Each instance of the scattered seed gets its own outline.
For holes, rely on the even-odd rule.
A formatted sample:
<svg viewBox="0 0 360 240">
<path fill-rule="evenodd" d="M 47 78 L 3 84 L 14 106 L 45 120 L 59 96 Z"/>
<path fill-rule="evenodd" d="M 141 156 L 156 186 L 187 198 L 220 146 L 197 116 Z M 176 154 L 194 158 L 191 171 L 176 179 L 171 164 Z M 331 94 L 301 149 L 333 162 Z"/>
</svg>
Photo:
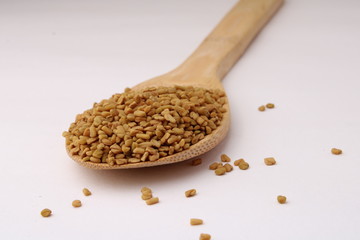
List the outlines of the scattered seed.
<svg viewBox="0 0 360 240">
<path fill-rule="evenodd" d="M 332 154 L 337 155 L 338 155 L 342 154 L 342 150 L 341 149 L 333 148 L 331 150 Z"/>
<path fill-rule="evenodd" d="M 266 109 L 264 105 L 260 106 L 258 108 L 259 111 L 265 111 Z"/>
<path fill-rule="evenodd" d="M 246 162 L 244 161 L 239 163 L 239 168 L 242 170 L 247 170 L 249 168 L 249 164 Z"/>
<path fill-rule="evenodd" d="M 282 204 L 286 203 L 287 199 L 285 196 L 280 195 L 278 196 L 277 197 L 277 201 L 281 204 Z"/>
<path fill-rule="evenodd" d="M 226 172 L 230 172 L 234 169 L 233 168 L 230 164 L 226 163 L 224 166 L 224 167 L 226 170 Z"/>
<path fill-rule="evenodd" d="M 276 164 L 276 160 L 272 157 L 267 157 L 269 158 L 264 158 L 264 163 L 269 166 L 274 165 Z"/>
<path fill-rule="evenodd" d="M 192 160 L 191 165 L 194 166 L 200 165 L 202 163 L 202 159 L 200 158 Z"/>
<path fill-rule="evenodd" d="M 152 193 L 152 190 L 150 188 L 146 187 L 142 187 L 141 190 L 142 193 L 144 194 L 148 193 Z"/>
<path fill-rule="evenodd" d="M 234 160 L 234 164 L 235 166 L 239 166 L 240 163 L 245 161 L 243 160 L 245 159 L 239 159 L 235 161 Z"/>
<path fill-rule="evenodd" d="M 90 190 L 86 188 L 82 188 L 84 189 L 82 191 L 85 196 L 90 196 L 92 194 Z"/>
<path fill-rule="evenodd" d="M 226 171 L 226 168 L 224 167 L 219 167 L 221 168 L 217 168 L 215 171 L 215 174 L 219 176 L 222 175 L 224 175 Z"/>
<path fill-rule="evenodd" d="M 159 202 L 159 198 L 157 197 L 152 197 L 154 198 L 150 198 L 149 200 L 146 200 L 146 204 L 148 205 L 152 205 L 158 203 Z"/>
<path fill-rule="evenodd" d="M 144 200 L 148 200 L 152 198 L 153 196 L 151 192 L 146 192 L 148 193 L 143 193 L 142 196 L 143 201 Z"/>
<path fill-rule="evenodd" d="M 202 233 L 201 232 L 199 240 L 211 240 L 211 235 L 210 234 Z"/>
<path fill-rule="evenodd" d="M 267 105 L 266 103 L 266 108 L 271 109 L 275 107 L 276 106 L 272 103 L 268 103 Z"/>
<path fill-rule="evenodd" d="M 199 225 L 203 224 L 203 220 L 201 219 L 191 218 L 190 220 L 190 224 L 193 225 Z"/>
<path fill-rule="evenodd" d="M 217 168 L 219 164 L 218 162 L 213 162 L 215 163 L 212 163 L 209 167 L 210 170 L 214 170 L 217 169 Z"/>
<path fill-rule="evenodd" d="M 230 162 L 231 160 L 226 154 L 222 154 L 221 157 L 221 161 L 224 162 Z"/>
<path fill-rule="evenodd" d="M 44 208 L 41 212 L 41 216 L 46 217 L 47 217 L 51 216 L 52 212 L 50 209 L 45 208 L 45 210 Z"/>
<path fill-rule="evenodd" d="M 76 208 L 83 206 L 82 205 L 81 201 L 79 200 L 75 200 L 72 202 L 72 206 Z"/>
<path fill-rule="evenodd" d="M 187 197 L 191 197 L 195 195 L 196 195 L 196 189 L 189 189 L 191 190 L 187 190 L 185 193 L 186 198 Z"/>
</svg>

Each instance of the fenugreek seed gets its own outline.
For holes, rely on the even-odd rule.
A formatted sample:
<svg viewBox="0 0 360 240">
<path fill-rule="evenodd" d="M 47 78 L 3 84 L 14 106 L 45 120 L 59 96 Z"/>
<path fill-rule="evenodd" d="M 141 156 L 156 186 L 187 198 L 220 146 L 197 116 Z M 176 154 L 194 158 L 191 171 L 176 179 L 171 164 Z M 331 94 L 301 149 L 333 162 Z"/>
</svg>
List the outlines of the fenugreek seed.
<svg viewBox="0 0 360 240">
<path fill-rule="evenodd" d="M 219 167 L 221 168 L 217 168 L 215 171 L 215 174 L 219 176 L 222 175 L 224 175 L 226 171 L 226 168 L 224 167 Z"/>
<path fill-rule="evenodd" d="M 266 108 L 271 109 L 275 107 L 276 106 L 272 103 L 268 103 L 267 105 L 266 103 Z"/>
<path fill-rule="evenodd" d="M 197 158 L 197 159 L 192 160 L 191 165 L 194 166 L 200 165 L 202 163 L 202 159 L 201 158 Z"/>
<path fill-rule="evenodd" d="M 72 206 L 76 208 L 83 206 L 82 205 L 81 201 L 79 200 L 75 200 L 72 202 Z"/>
<path fill-rule="evenodd" d="M 240 163 L 245 161 L 243 160 L 245 159 L 239 159 L 235 161 L 234 160 L 234 164 L 235 166 L 239 166 Z"/>
<path fill-rule="evenodd" d="M 101 159 L 94 157 L 90 157 L 90 161 L 94 163 L 100 163 L 101 161 Z"/>
<path fill-rule="evenodd" d="M 137 153 L 142 154 L 146 151 L 145 150 L 144 148 L 136 147 L 135 149 L 134 147 L 133 153 Z"/>
<path fill-rule="evenodd" d="M 264 158 L 264 163 L 269 166 L 271 165 L 275 165 L 276 164 L 276 160 L 272 157 L 267 157 L 269 158 Z"/>
<path fill-rule="evenodd" d="M 92 194 L 90 190 L 86 188 L 82 188 L 84 189 L 82 191 L 85 196 L 90 196 Z"/>
<path fill-rule="evenodd" d="M 258 108 L 259 111 L 265 111 L 266 109 L 264 105 L 260 106 Z"/>
<path fill-rule="evenodd" d="M 44 208 L 41 212 L 41 216 L 46 217 L 47 217 L 51 216 L 52 212 L 50 209 L 45 208 L 45 210 Z"/>
<path fill-rule="evenodd" d="M 217 168 L 219 164 L 218 162 L 213 162 L 215 163 L 212 163 L 209 167 L 210 170 L 214 170 L 217 169 Z"/>
<path fill-rule="evenodd" d="M 211 235 L 210 234 L 202 233 L 201 232 L 199 240 L 211 240 Z"/>
<path fill-rule="evenodd" d="M 70 153 L 78 156 L 84 161 L 91 161 L 95 163 L 106 163 L 110 165 L 122 163 L 135 162 L 134 158 L 143 161 L 155 161 L 162 157 L 166 157 L 190 148 L 190 146 L 202 140 L 207 135 L 212 133 L 221 123 L 226 101 L 222 92 L 191 87 L 175 88 L 158 87 L 160 88 L 150 88 L 139 91 L 128 91 L 122 94 L 115 94 L 109 99 L 94 104 L 93 108 L 77 116 L 75 121 L 63 135 L 66 139 L 66 145 Z M 154 152 L 140 150 L 135 148 L 147 149 L 150 145 L 145 142 L 151 142 Z M 117 159 L 116 154 L 125 154 Z M 103 151 L 93 154 L 97 149 Z M 166 150 L 161 148 L 167 146 Z M 125 143 L 128 139 L 130 143 Z"/>
<path fill-rule="evenodd" d="M 147 200 L 146 201 L 147 206 L 148 205 L 152 205 L 158 203 L 159 202 L 159 198 L 157 197 L 153 198 L 155 197 L 151 198 Z"/>
<path fill-rule="evenodd" d="M 280 195 L 278 196 L 277 197 L 277 201 L 281 204 L 282 204 L 286 203 L 287 199 L 285 196 Z"/>
<path fill-rule="evenodd" d="M 191 197 L 195 195 L 196 195 L 196 189 L 192 189 L 185 191 L 185 196 L 187 197 Z"/>
<path fill-rule="evenodd" d="M 249 168 L 249 164 L 248 163 L 244 161 L 245 162 L 240 162 L 239 164 L 239 168 L 242 170 L 247 170 Z"/>
<path fill-rule="evenodd" d="M 229 172 L 233 170 L 233 168 L 230 164 L 226 163 L 224 166 L 226 170 L 226 172 Z"/>
<path fill-rule="evenodd" d="M 142 200 L 148 200 L 152 198 L 153 196 L 151 192 L 145 192 L 147 193 L 143 193 L 142 196 Z"/>
<path fill-rule="evenodd" d="M 230 162 L 231 160 L 226 154 L 222 154 L 221 157 L 221 161 L 224 162 Z"/>
<path fill-rule="evenodd" d="M 332 154 L 337 155 L 338 155 L 342 154 L 342 150 L 341 149 L 333 148 L 332 147 L 331 152 Z"/>
<path fill-rule="evenodd" d="M 201 219 L 191 218 L 190 220 L 190 224 L 193 225 L 199 225 L 203 224 L 203 220 Z"/>
<path fill-rule="evenodd" d="M 144 195 L 146 193 L 150 193 L 153 191 L 149 188 L 147 187 L 143 187 L 142 186 L 141 191 Z"/>
<path fill-rule="evenodd" d="M 136 134 L 136 137 L 142 139 L 146 140 L 150 139 L 150 136 L 146 134 Z"/>
<path fill-rule="evenodd" d="M 138 110 L 134 112 L 134 115 L 138 117 L 142 117 L 146 116 L 146 115 L 145 111 L 142 111 Z"/>
<path fill-rule="evenodd" d="M 113 133 L 111 129 L 106 126 L 103 126 L 101 129 L 109 136 Z"/>
</svg>

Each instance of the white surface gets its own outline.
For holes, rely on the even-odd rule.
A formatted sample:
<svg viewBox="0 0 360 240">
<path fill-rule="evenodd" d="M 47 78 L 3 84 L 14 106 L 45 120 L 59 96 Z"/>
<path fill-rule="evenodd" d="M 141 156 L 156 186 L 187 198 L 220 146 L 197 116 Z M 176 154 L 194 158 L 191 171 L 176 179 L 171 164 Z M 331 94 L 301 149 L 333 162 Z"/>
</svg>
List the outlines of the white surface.
<svg viewBox="0 0 360 240">
<path fill-rule="evenodd" d="M 75 115 L 90 107 L 93 103 L 140 82 L 170 70 L 182 62 L 197 46 L 235 2 L 234 0 L 168 1 L 23 1 L 0 1 L 0 100 L 1 104 L 0 145 L 1 166 L 0 183 L 0 239 L 127 239 L 132 240 L 155 239 L 197 239 L 201 232 L 210 233 L 214 240 L 239 239 L 359 239 L 360 233 L 360 80 L 360 26 L 360 1 L 314 1 L 288 0 L 286 4 L 255 41 L 238 63 L 223 81 L 231 103 L 232 117 L 231 133 L 221 145 L 203 157 L 203 165 L 190 167 L 189 162 L 147 169 L 111 171 L 95 171 L 81 168 L 66 155 L 62 133 L 74 119 Z M 244 158 L 252 165 L 247 172 L 235 168 L 233 172 L 219 177 L 207 169 L 209 164 L 218 160 L 221 153 L 226 153 L 234 159 Z M 150 186 L 161 203 L 147 207 L 140 197 L 141 186 Z M 274 156 L 279 164 L 270 167 L 263 165 L 263 157 Z M 276 103 L 276 109 L 259 112 L 257 107 L 268 102 Z M 196 188 L 199 194 L 190 199 L 184 198 L 184 190 Z M 51 218 L 42 218 L 39 211 L 46 207 L 54 210 Z M 189 226 L 189 218 L 203 218 L 204 226 Z M 288 196 L 288 203 L 282 206 L 275 201 L 279 193 Z M 76 210 L 70 205 L 73 199 L 81 199 L 84 206 Z M 329 152 L 333 146 L 343 149 L 344 155 L 334 156 Z M 94 194 L 85 198 L 80 191 L 87 186 Z"/>
</svg>

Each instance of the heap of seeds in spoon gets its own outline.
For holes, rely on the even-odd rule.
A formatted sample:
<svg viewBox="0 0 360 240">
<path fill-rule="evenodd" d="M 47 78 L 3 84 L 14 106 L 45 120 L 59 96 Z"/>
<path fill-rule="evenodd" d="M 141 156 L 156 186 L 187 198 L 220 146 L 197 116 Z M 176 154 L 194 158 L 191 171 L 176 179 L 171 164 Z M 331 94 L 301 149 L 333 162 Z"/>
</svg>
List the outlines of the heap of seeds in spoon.
<svg viewBox="0 0 360 240">
<path fill-rule="evenodd" d="M 110 98 L 94 104 L 93 108 L 77 116 L 75 122 L 71 124 L 69 130 L 62 133 L 66 140 L 66 146 L 71 156 L 79 156 L 83 162 L 88 161 L 101 164 L 118 165 L 148 161 L 154 161 L 188 149 L 214 131 L 221 123 L 223 115 L 227 110 L 223 107 L 226 103 L 225 93 L 220 90 L 208 90 L 203 88 L 177 86 L 173 87 L 152 87 L 139 91 L 127 89 L 121 94 L 115 94 Z"/>
</svg>

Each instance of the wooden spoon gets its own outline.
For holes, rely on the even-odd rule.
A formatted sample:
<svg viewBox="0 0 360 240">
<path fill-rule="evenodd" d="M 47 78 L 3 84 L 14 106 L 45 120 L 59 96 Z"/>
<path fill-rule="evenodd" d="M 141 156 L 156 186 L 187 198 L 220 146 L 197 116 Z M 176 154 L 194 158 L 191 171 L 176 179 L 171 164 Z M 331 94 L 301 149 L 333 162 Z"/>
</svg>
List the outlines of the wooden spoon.
<svg viewBox="0 0 360 240">
<path fill-rule="evenodd" d="M 257 34 L 282 4 L 284 0 L 241 0 L 234 6 L 209 35 L 186 61 L 178 67 L 168 73 L 143 82 L 132 88 L 134 90 L 138 90 L 149 87 L 170 86 L 178 85 L 199 87 L 209 89 L 223 89 L 221 81 L 227 73 L 245 51 L 248 46 Z M 225 105 L 227 111 L 224 115 L 221 125 L 209 135 L 188 149 L 172 155 L 165 157 L 153 162 L 149 161 L 112 166 L 105 163 L 101 163 L 83 162 L 79 156 L 70 154 L 68 147 L 67 149 L 69 156 L 80 164 L 86 167 L 96 169 L 123 169 L 147 167 L 179 162 L 198 156 L 212 149 L 222 141 L 228 132 L 230 123 L 230 110 L 228 104 Z"/>
</svg>

